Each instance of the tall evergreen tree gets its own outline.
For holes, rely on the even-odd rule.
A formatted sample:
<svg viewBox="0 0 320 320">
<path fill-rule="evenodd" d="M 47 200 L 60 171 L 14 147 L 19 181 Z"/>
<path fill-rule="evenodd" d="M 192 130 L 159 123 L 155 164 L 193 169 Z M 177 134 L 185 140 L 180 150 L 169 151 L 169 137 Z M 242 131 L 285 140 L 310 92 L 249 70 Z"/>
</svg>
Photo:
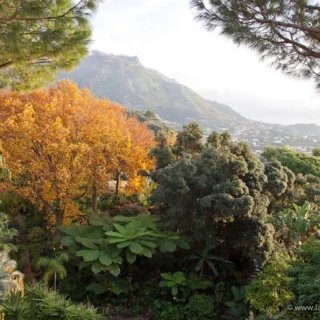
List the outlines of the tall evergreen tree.
<svg viewBox="0 0 320 320">
<path fill-rule="evenodd" d="M 177 138 L 175 149 L 177 154 L 180 155 L 184 152 L 187 152 L 193 154 L 197 153 L 201 150 L 203 146 L 202 143 L 203 133 L 198 123 L 194 122 L 191 122 L 187 125 L 183 126 L 183 130 L 182 131 L 178 133 Z"/>
<path fill-rule="evenodd" d="M 250 48 L 255 50 L 263 57 L 269 57 L 273 58 L 275 67 L 285 72 L 285 73 L 308 78 L 313 77 L 317 82 L 320 88 L 320 68 L 319 64 L 320 52 L 320 5 L 318 1 L 308 0 L 213 0 L 206 1 L 204 0 L 191 0 L 191 4 L 198 9 L 199 13 L 197 19 L 205 22 L 205 26 L 210 30 L 220 27 L 222 34 L 230 38 L 237 44 L 245 44 Z"/>
<path fill-rule="evenodd" d="M 8 0 L 0 2 L 0 87 L 12 87 L 16 89 L 30 89 L 41 86 L 54 79 L 55 75 L 61 70 L 70 70 L 86 55 L 90 42 L 91 32 L 89 22 L 89 16 L 97 7 L 98 0 L 48 0 L 44 1 L 36 0 Z"/>
<path fill-rule="evenodd" d="M 240 263 L 252 261 L 263 263 L 269 258 L 273 248 L 273 227 L 266 223 L 269 215 L 269 208 L 273 198 L 281 196 L 293 182 L 293 178 L 278 163 L 265 166 L 252 152 L 247 144 L 242 142 L 238 143 L 232 142 L 230 135 L 226 133 L 222 134 L 214 133 L 208 137 L 206 148 L 203 144 L 197 153 L 192 152 L 188 146 L 182 151 L 182 155 L 173 160 L 166 166 L 159 167 L 153 172 L 152 177 L 157 184 L 157 188 L 153 192 L 151 199 L 161 214 L 166 217 L 169 227 L 185 232 L 191 236 L 198 242 L 207 242 L 210 248 L 215 248 L 225 259 Z"/>
</svg>

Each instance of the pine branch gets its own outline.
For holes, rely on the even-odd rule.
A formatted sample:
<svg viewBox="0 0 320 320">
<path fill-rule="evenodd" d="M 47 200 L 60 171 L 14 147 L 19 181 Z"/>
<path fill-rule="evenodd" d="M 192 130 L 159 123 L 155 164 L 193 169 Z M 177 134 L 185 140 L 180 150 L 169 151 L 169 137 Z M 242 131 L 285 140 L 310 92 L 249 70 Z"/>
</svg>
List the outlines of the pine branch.
<svg viewBox="0 0 320 320">
<path fill-rule="evenodd" d="M 69 9 L 64 13 L 60 15 L 56 16 L 44 17 L 29 18 L 25 17 L 26 18 L 20 17 L 22 18 L 18 17 L 18 12 L 14 15 L 8 19 L 9 18 L 0 17 L 0 24 L 7 24 L 8 22 L 17 21 L 34 21 L 53 20 L 60 19 L 65 17 L 70 13 L 71 13 L 76 9 L 80 6 L 79 5 L 85 0 L 80 0 L 78 3 Z"/>
</svg>

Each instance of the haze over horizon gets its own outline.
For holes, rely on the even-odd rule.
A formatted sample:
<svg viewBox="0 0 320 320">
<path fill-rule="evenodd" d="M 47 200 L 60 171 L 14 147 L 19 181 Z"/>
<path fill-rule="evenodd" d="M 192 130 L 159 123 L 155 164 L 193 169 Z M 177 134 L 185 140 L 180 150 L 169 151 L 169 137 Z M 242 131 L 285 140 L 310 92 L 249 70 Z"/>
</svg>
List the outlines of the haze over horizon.
<svg viewBox="0 0 320 320">
<path fill-rule="evenodd" d="M 155 69 L 167 76 L 189 87 L 207 99 L 228 105 L 247 118 L 267 122 L 286 124 L 299 123 L 316 123 L 320 125 L 320 93 L 316 92 L 314 83 L 310 81 L 293 79 L 272 68 L 268 62 L 261 62 L 255 52 L 243 47 L 238 47 L 229 40 L 219 35 L 219 31 L 209 32 L 198 22 L 194 21 L 195 11 L 190 9 L 188 0 L 155 0 L 151 2 L 146 0 L 124 0 L 120 2 L 115 0 L 105 0 L 93 20 L 93 43 L 91 49 L 113 54 L 121 54 L 133 56 L 138 56 L 142 64 L 149 68 Z"/>
</svg>

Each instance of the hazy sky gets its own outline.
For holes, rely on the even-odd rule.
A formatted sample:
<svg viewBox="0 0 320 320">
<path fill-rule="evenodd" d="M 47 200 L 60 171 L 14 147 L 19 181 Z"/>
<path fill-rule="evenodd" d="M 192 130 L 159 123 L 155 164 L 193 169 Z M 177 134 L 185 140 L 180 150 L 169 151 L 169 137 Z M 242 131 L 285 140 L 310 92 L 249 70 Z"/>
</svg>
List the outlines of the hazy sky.
<svg viewBox="0 0 320 320">
<path fill-rule="evenodd" d="M 243 47 L 238 47 L 229 40 L 219 35 L 219 31 L 209 32 L 198 22 L 194 21 L 195 12 L 190 9 L 188 0 L 104 0 L 94 18 L 93 25 L 93 34 L 94 42 L 91 48 L 114 54 L 137 55 L 144 66 L 156 69 L 165 75 L 191 88 L 206 98 L 220 102 L 228 105 L 248 118 L 265 121 L 283 123 L 311 122 L 320 124 L 320 93 L 316 93 L 314 84 L 310 81 L 292 79 L 273 69 L 265 62 L 259 61 L 259 57 L 252 51 Z"/>
</svg>

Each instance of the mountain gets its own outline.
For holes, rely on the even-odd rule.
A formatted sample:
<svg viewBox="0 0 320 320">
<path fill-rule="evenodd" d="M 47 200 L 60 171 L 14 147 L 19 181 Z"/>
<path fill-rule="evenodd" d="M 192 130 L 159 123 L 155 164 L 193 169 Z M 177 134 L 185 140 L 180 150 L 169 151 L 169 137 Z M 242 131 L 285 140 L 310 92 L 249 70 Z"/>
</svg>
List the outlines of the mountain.
<svg viewBox="0 0 320 320">
<path fill-rule="evenodd" d="M 178 129 L 192 120 L 199 122 L 206 136 L 215 130 L 220 131 L 229 130 L 235 139 L 248 141 L 252 148 L 258 153 L 262 151 L 266 145 L 278 146 L 287 145 L 300 151 L 311 152 L 312 148 L 320 145 L 320 127 L 314 124 L 299 124 L 287 126 L 276 124 L 270 124 L 247 119 L 228 106 L 212 101 L 206 100 L 189 88 L 165 76 L 156 70 L 145 68 L 137 57 L 107 54 L 95 51 L 80 63 L 78 67 L 69 73 L 59 74 L 58 79 L 68 78 L 78 83 L 79 87 L 87 87 L 98 97 L 105 97 L 127 107 L 128 109 L 144 111 L 151 110 L 159 116 L 162 121 Z"/>
<path fill-rule="evenodd" d="M 192 120 L 202 123 L 202 127 L 207 127 L 213 129 L 226 128 L 232 123 L 240 121 L 245 121 L 246 119 L 229 107 L 203 98 L 187 87 L 163 75 L 155 70 L 146 68 L 142 65 L 137 57 L 121 56 L 106 54 L 95 51 L 81 62 L 79 66 L 70 73 L 64 73 L 59 75 L 59 79 L 64 78 L 68 78 L 78 83 L 79 87 L 87 87 L 98 97 L 106 97 L 123 105 L 132 110 L 152 110 L 164 120 L 174 123 L 178 127 Z"/>
</svg>

